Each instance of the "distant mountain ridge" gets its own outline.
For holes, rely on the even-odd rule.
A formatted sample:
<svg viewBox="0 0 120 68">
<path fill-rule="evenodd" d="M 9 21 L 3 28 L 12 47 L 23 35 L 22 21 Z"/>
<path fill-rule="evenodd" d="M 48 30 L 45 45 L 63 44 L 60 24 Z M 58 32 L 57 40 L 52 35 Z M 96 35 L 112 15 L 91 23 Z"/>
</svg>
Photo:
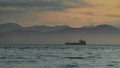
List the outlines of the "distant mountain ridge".
<svg viewBox="0 0 120 68">
<path fill-rule="evenodd" d="M 102 25 L 98 25 L 93 27 L 88 27 L 74 28 L 67 26 L 57 26 L 53 27 L 45 26 L 40 26 L 24 27 L 20 26 L 16 24 L 12 24 L 11 26 L 10 22 L 8 25 L 7 23 L 7 27 L 4 23 L 5 29 L 3 29 L 3 27 L 4 26 L 0 25 L 0 28 L 2 28 L 2 30 L 5 30 L 5 31 L 1 32 L 0 33 L 0 44 L 3 43 L 3 44 L 7 43 L 12 44 L 10 43 L 14 44 L 18 43 L 23 44 L 47 44 L 45 43 L 50 44 L 59 44 L 63 43 L 67 41 L 78 41 L 80 39 L 85 39 L 88 43 L 93 44 L 120 44 L 120 29 L 117 28 L 110 25 L 105 25 L 107 24 Z M 6 27 L 7 29 L 9 28 L 9 30 L 7 30 L 6 32 Z"/>
<path fill-rule="evenodd" d="M 22 29 L 23 27 L 15 23 L 6 23 L 4 24 L 0 24 L 0 32 L 3 32 L 13 30 L 18 29 Z"/>
<path fill-rule="evenodd" d="M 52 26 L 54 27 L 48 26 L 43 26 L 45 25 L 41 26 L 36 26 L 28 27 L 24 28 L 27 30 L 38 31 L 45 32 L 56 31 L 61 30 L 66 28 L 70 28 L 70 27 L 66 25 L 62 26 Z"/>
<path fill-rule="evenodd" d="M 24 27 L 18 24 L 14 23 L 6 23 L 4 24 L 0 24 L 0 32 L 3 32 L 15 30 L 27 30 L 36 31 L 47 32 L 56 31 L 67 30 L 71 29 L 70 30 L 74 29 L 75 30 L 81 30 L 79 29 L 84 30 L 82 29 L 86 29 L 90 30 L 88 29 L 97 30 L 115 30 L 119 31 L 120 29 L 112 26 L 110 25 L 105 24 L 101 25 L 93 26 L 86 26 L 88 27 L 84 26 L 86 27 L 77 28 L 73 28 L 67 25 L 59 26 L 46 26 L 44 25 L 40 26 L 36 26 Z"/>
<path fill-rule="evenodd" d="M 24 27 L 15 23 L 6 23 L 4 24 L 0 24 L 0 32 L 3 32 L 15 30 L 26 30 L 37 31 L 46 32 L 55 31 L 67 28 L 71 28 L 70 27 L 66 25 L 60 26 L 44 26 L 46 25 L 38 26 L 34 26 L 28 27 Z"/>
</svg>

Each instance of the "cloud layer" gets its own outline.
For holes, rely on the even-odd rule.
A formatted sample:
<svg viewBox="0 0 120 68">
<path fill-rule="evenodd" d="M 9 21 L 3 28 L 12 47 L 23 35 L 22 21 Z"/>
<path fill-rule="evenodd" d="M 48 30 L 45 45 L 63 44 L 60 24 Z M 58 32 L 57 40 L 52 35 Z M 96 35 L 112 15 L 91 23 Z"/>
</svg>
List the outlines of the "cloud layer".
<svg viewBox="0 0 120 68">
<path fill-rule="evenodd" d="M 37 25 L 69 25 L 75 27 L 76 27 L 84 25 L 93 24 L 119 24 L 120 22 L 120 10 L 119 5 L 120 7 L 120 1 L 118 0 L 16 0 L 0 0 L 0 15 L 1 15 L 0 19 L 0 23 L 14 22 L 19 23 L 26 26 Z"/>
</svg>

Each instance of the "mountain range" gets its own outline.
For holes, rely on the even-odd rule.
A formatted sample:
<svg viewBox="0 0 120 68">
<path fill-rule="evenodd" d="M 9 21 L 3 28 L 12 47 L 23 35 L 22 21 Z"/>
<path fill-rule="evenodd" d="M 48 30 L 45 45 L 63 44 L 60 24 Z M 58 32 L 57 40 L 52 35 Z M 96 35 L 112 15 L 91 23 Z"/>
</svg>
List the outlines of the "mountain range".
<svg viewBox="0 0 120 68">
<path fill-rule="evenodd" d="M 15 30 L 25 30 L 38 31 L 44 32 L 57 31 L 63 29 L 68 28 L 70 27 L 66 25 L 62 26 L 46 26 L 44 25 L 40 26 L 36 26 L 24 27 L 15 23 L 8 23 L 4 24 L 0 24 L 0 32 L 3 32 Z"/>
<path fill-rule="evenodd" d="M 83 39 L 87 41 L 87 43 L 92 44 L 120 44 L 120 29 L 106 24 L 100 25 L 89 27 L 89 26 L 87 27 L 73 28 L 69 26 L 66 25 L 62 26 L 38 26 L 24 27 L 19 25 L 15 23 L 7 23 L 5 24 L 0 24 L 0 43 L 3 44 L 9 43 L 10 44 L 17 44 L 15 43 L 20 44 L 64 44 L 66 42 L 75 42 L 79 40 L 79 39 Z"/>
</svg>

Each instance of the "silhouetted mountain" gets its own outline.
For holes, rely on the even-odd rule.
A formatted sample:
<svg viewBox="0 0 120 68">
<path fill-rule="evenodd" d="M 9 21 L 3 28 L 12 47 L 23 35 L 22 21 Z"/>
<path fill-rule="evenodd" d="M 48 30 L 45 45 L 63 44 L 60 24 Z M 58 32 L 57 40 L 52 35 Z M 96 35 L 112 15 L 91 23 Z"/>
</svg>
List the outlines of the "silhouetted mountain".
<svg viewBox="0 0 120 68">
<path fill-rule="evenodd" d="M 94 33 L 92 34 L 99 33 L 100 34 L 105 33 L 103 34 L 108 33 L 120 33 L 120 29 L 114 27 L 110 25 L 100 25 L 93 27 L 89 27 L 75 28 L 67 28 L 63 30 L 60 30 L 53 33 L 77 33 L 75 34 L 83 33 L 87 33 L 91 34 Z"/>
<path fill-rule="evenodd" d="M 66 28 L 70 28 L 70 27 L 66 25 L 64 26 L 52 26 L 54 27 L 46 26 L 35 26 L 24 28 L 27 30 L 38 31 L 45 32 L 56 31 L 61 30 Z"/>
<path fill-rule="evenodd" d="M 70 28 L 70 27 L 66 25 L 62 26 L 52 26 L 54 27 L 48 26 L 37 26 L 27 27 L 23 27 L 15 23 L 7 23 L 3 24 L 0 24 L 0 32 L 4 32 L 14 30 L 21 30 L 19 29 L 24 30 L 38 31 L 45 32 L 56 31 L 61 30 L 66 28 Z"/>
<path fill-rule="evenodd" d="M 15 23 L 6 23 L 4 24 L 0 24 L 0 32 L 10 31 L 15 29 L 19 29 L 23 28 L 23 27 Z"/>
<path fill-rule="evenodd" d="M 119 29 L 114 27 L 110 25 L 99 25 L 95 27 L 94 30 L 98 30 L 105 31 L 119 31 Z"/>
<path fill-rule="evenodd" d="M 37 30 L 37 31 L 34 29 L 20 30 L 16 30 L 4 32 L 0 33 L 0 43 L 25 43 L 38 44 L 43 43 L 41 44 L 50 43 L 63 43 L 67 41 L 77 41 L 82 38 L 83 39 L 85 39 L 88 43 L 97 44 L 120 44 L 120 29 L 114 27 L 110 25 L 100 25 L 90 28 L 86 27 L 78 28 L 64 28 L 56 31 L 56 30 L 48 32 L 44 31 L 46 32 L 42 32 Z"/>
</svg>

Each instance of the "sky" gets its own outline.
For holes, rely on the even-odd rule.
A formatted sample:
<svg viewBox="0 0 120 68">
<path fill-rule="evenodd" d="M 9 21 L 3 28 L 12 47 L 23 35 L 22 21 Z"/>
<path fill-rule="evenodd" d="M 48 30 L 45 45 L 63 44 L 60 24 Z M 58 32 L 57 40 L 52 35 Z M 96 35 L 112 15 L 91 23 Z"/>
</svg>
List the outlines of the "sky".
<svg viewBox="0 0 120 68">
<path fill-rule="evenodd" d="M 106 24 L 114 25 L 115 26 L 120 27 L 120 0 L 0 0 L 0 24 L 5 23 L 11 22 L 13 23 L 17 23 L 24 26 L 44 25 L 54 26 L 59 25 L 68 25 L 74 27 L 79 27 L 87 25 L 91 25 Z"/>
</svg>

